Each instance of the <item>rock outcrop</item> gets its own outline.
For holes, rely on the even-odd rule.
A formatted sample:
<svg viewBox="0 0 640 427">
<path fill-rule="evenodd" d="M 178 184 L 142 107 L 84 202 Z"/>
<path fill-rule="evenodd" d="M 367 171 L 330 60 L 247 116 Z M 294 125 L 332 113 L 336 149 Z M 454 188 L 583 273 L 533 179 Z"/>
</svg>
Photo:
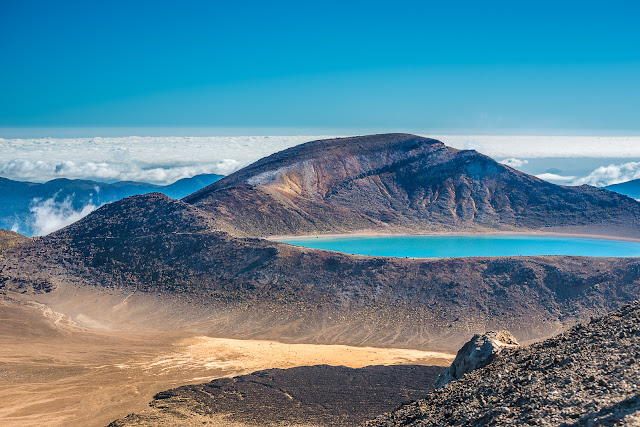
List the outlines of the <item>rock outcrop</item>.
<svg viewBox="0 0 640 427">
<path fill-rule="evenodd" d="M 490 331 L 483 334 L 477 334 L 459 350 L 452 364 L 439 375 L 435 382 L 436 388 L 442 387 L 448 383 L 456 380 L 460 378 L 464 375 L 476 369 L 484 367 L 493 361 L 504 349 L 517 347 L 519 344 L 513 335 L 507 331 Z"/>
<path fill-rule="evenodd" d="M 542 425 L 547 426 L 640 425 L 640 302 L 634 302 L 610 314 L 575 327 L 558 336 L 526 347 L 504 350 L 500 356 L 484 368 L 478 369 L 435 391 L 425 398 L 399 408 L 368 423 L 368 427 L 469 425 L 484 426 Z"/>
</svg>

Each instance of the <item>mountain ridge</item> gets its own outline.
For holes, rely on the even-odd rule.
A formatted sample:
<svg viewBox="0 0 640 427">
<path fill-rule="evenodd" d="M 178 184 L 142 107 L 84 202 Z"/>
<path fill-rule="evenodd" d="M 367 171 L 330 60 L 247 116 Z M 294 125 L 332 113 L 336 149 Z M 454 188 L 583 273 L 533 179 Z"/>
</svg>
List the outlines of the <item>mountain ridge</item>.
<svg viewBox="0 0 640 427">
<path fill-rule="evenodd" d="M 529 230 L 565 231 L 579 234 L 594 228 L 600 231 L 591 234 L 623 235 L 640 238 L 640 204 L 623 196 L 590 186 L 566 187 L 555 185 L 515 170 L 475 151 L 453 149 L 436 140 L 408 134 L 383 134 L 377 135 L 314 141 L 274 154 L 182 199 L 211 213 L 218 228 L 234 235 L 264 237 L 282 235 L 345 233 L 368 231 L 395 233 L 427 233 L 457 231 L 475 232 Z"/>
<path fill-rule="evenodd" d="M 609 185 L 602 188 L 612 191 L 628 196 L 637 200 L 640 199 L 640 178 L 616 184 Z"/>
<path fill-rule="evenodd" d="M 572 257 L 561 256 L 434 259 L 413 259 L 358 256 L 303 248 L 261 239 L 235 237 L 216 229 L 210 214 L 194 206 L 156 193 L 133 197 L 104 206 L 67 228 L 8 249 L 0 260 L 0 293 L 35 295 L 44 302 L 60 288 L 112 289 L 157 296 L 171 307 L 173 300 L 192 305 L 201 318 L 201 332 L 243 338 L 264 338 L 295 342 L 335 343 L 453 350 L 474 333 L 490 329 L 509 329 L 522 341 L 548 336 L 593 315 L 601 314 L 640 296 L 640 263 L 637 259 Z"/>
</svg>

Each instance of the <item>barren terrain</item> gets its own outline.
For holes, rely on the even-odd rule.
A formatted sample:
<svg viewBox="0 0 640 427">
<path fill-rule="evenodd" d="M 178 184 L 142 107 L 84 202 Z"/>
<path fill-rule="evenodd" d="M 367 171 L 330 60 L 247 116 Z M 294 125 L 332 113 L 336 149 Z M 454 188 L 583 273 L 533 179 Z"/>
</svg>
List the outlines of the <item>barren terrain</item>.
<svg viewBox="0 0 640 427">
<path fill-rule="evenodd" d="M 177 330 L 155 330 L 149 327 L 139 332 L 125 331 L 122 324 L 117 325 L 119 329 L 89 328 L 79 325 L 73 318 L 89 320 L 91 316 L 64 315 L 38 303 L 20 303 L 3 298 L 0 303 L 0 403 L 0 424 L 15 426 L 60 426 L 67 425 L 104 426 L 113 420 L 144 409 L 157 392 L 181 385 L 201 383 L 219 377 L 240 375 L 263 369 L 323 364 L 356 367 L 384 364 L 420 364 L 445 366 L 450 363 L 452 355 L 415 350 L 389 349 L 334 345 L 286 344 L 270 341 L 215 338 Z"/>
<path fill-rule="evenodd" d="M 640 238 L 640 204 L 631 198 L 587 186 L 563 188 L 521 173 L 476 152 L 453 150 L 436 141 L 410 135 L 395 134 L 312 142 L 265 158 L 180 201 L 153 193 L 106 204 L 78 222 L 45 237 L 25 240 L 13 235 L 0 236 L 0 283 L 0 390 L 0 425 L 103 425 L 141 411 L 158 391 L 266 369 L 325 364 L 352 367 L 392 364 L 448 365 L 453 356 L 422 350 L 455 351 L 475 333 L 493 329 L 509 329 L 521 343 L 543 339 L 640 297 L 640 260 L 636 258 L 600 258 L 565 256 L 410 259 L 357 256 L 291 246 L 259 237 L 369 231 L 401 233 L 482 232 L 550 232 Z"/>
</svg>

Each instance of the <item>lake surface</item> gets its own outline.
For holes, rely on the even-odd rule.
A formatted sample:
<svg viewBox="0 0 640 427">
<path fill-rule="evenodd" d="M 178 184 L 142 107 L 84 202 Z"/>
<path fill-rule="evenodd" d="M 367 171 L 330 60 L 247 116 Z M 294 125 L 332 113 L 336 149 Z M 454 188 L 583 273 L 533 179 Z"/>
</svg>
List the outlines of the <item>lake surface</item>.
<svg viewBox="0 0 640 427">
<path fill-rule="evenodd" d="M 601 257 L 640 257 L 640 243 L 636 242 L 570 237 L 522 235 L 458 235 L 456 236 L 382 236 L 295 238 L 278 240 L 293 245 L 362 255 L 400 257 L 474 257 L 497 256 L 569 255 Z"/>
</svg>

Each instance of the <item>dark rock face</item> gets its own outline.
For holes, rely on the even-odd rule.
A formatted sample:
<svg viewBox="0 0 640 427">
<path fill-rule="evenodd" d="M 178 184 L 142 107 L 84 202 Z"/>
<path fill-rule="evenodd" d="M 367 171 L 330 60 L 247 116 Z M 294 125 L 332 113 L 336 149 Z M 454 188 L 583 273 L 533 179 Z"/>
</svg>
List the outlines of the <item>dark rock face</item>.
<svg viewBox="0 0 640 427">
<path fill-rule="evenodd" d="M 452 381 L 456 380 L 468 373 L 476 369 L 484 367 L 493 361 L 504 349 L 516 347 L 520 345 L 510 332 L 506 331 L 490 331 L 483 334 L 477 334 L 459 350 L 453 363 L 438 376 L 436 380 L 436 387 L 440 388 Z"/>
<path fill-rule="evenodd" d="M 521 425 L 638 425 L 640 421 L 640 363 L 640 302 L 634 302 L 608 315 L 572 329 L 556 337 L 524 348 L 504 351 L 487 367 L 472 372 L 436 391 L 426 398 L 404 406 L 367 424 L 369 426 L 389 426 L 496 425 L 502 426 Z"/>
<path fill-rule="evenodd" d="M 355 369 L 338 366 L 320 365 L 287 369 L 272 369 L 232 378 L 220 378 L 205 384 L 181 387 L 156 394 L 150 405 L 151 409 L 114 422 L 109 426 L 116 427 L 138 425 L 170 425 L 172 420 L 180 420 L 183 425 L 189 422 L 189 414 L 199 415 L 205 424 L 207 416 L 224 416 L 227 421 L 249 425 L 296 425 L 347 426 L 358 425 L 371 417 L 417 397 L 423 396 L 432 390 L 435 377 L 444 368 L 433 366 L 403 365 L 393 366 L 371 366 Z"/>
<path fill-rule="evenodd" d="M 292 234 L 343 232 L 367 229 L 418 232 L 480 230 L 551 229 L 558 231 L 601 233 L 640 237 L 640 203 L 621 195 L 587 186 L 575 187 L 558 186 L 514 170 L 474 151 L 453 149 L 436 140 L 405 134 L 387 134 L 317 141 L 307 143 L 269 156 L 183 199 L 211 213 L 218 228 L 238 235 L 261 236 Z"/>
</svg>

